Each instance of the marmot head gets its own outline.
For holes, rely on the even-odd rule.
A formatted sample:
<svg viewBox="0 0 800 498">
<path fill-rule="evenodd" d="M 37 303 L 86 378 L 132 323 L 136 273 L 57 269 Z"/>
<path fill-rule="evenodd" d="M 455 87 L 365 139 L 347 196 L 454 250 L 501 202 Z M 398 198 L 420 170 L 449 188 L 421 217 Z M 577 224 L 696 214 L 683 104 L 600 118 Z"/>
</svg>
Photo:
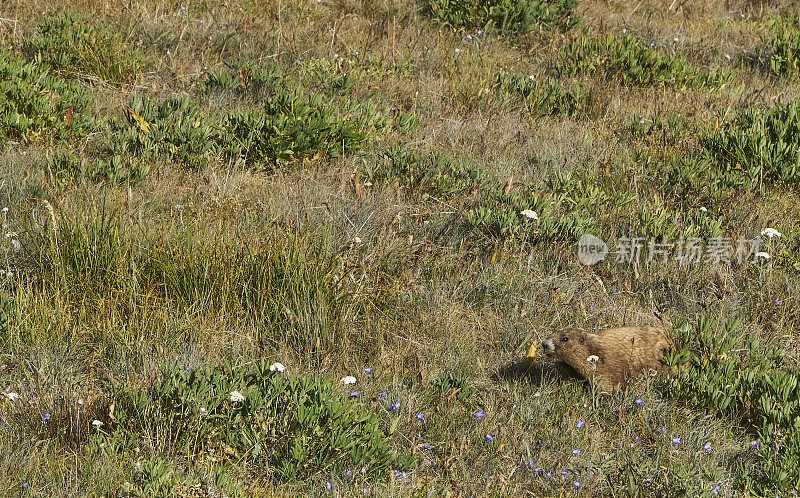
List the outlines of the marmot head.
<svg viewBox="0 0 800 498">
<path fill-rule="evenodd" d="M 586 332 L 582 330 L 574 328 L 569 328 L 554 332 L 549 338 L 542 341 L 542 346 L 544 353 L 551 357 L 559 359 L 576 358 L 587 351 L 586 342 Z M 586 355 L 584 354 L 582 359 L 585 361 Z"/>
</svg>

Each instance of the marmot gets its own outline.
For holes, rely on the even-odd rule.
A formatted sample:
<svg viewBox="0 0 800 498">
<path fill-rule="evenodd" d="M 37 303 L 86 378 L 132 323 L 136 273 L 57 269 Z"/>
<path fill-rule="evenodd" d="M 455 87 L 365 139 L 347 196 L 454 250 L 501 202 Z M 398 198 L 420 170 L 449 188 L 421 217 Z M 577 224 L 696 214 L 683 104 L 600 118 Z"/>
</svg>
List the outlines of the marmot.
<svg viewBox="0 0 800 498">
<path fill-rule="evenodd" d="M 578 377 L 594 381 L 602 390 L 610 393 L 623 387 L 632 375 L 646 371 L 664 372 L 672 369 L 662 364 L 663 350 L 673 345 L 671 338 L 663 329 L 647 326 L 635 326 L 608 329 L 596 334 L 573 328 L 556 331 L 548 338 L 542 341 L 543 352 Z M 588 360 L 595 358 L 594 363 Z"/>
</svg>

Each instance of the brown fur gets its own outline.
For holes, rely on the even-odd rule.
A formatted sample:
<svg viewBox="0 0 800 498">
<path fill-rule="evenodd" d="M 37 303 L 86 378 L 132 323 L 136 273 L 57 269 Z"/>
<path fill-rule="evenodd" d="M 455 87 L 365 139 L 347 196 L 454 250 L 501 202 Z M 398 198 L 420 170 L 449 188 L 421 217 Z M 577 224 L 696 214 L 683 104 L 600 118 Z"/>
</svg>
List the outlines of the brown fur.
<svg viewBox="0 0 800 498">
<path fill-rule="evenodd" d="M 663 349 L 672 346 L 672 340 L 663 329 L 647 326 L 637 326 L 608 329 L 596 334 L 573 328 L 556 331 L 547 339 L 542 342 L 544 353 L 579 377 L 594 381 L 603 391 L 612 392 L 624 386 L 632 375 L 647 371 L 663 372 L 670 369 L 662 364 Z M 594 364 L 586 360 L 591 356 L 597 356 L 598 360 Z"/>
</svg>

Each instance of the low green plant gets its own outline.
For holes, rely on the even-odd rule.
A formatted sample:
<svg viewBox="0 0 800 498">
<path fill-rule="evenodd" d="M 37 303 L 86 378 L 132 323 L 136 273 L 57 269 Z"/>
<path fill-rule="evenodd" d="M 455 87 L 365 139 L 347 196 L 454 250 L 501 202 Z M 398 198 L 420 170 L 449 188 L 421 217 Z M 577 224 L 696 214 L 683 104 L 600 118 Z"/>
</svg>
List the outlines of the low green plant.
<svg viewBox="0 0 800 498">
<path fill-rule="evenodd" d="M 579 4 L 581 0 L 491 0 L 487 1 L 471 0 L 431 0 L 429 5 L 431 14 L 456 29 L 465 28 L 469 29 L 493 27 L 504 33 L 515 34 L 525 34 L 537 28 L 556 26 L 564 30 L 570 29 L 577 24 L 578 20 L 573 11 L 575 6 Z"/>
<path fill-rule="evenodd" d="M 583 234 L 596 228 L 596 224 L 589 210 L 612 199 L 602 190 L 590 182 L 580 182 L 576 192 L 569 189 L 559 190 L 555 196 L 539 195 L 533 185 L 517 185 L 513 188 L 492 178 L 481 168 L 468 161 L 456 161 L 444 155 L 422 156 L 404 147 L 396 147 L 379 154 L 380 162 L 366 163 L 356 180 L 370 187 L 393 182 L 410 197 L 428 195 L 440 201 L 458 205 L 463 210 L 456 228 L 456 243 L 468 238 L 500 240 L 524 236 L 530 242 L 561 239 L 576 240 Z M 527 218 L 520 213 L 530 210 L 537 212 L 537 219 Z"/>
<path fill-rule="evenodd" d="M 150 159 L 161 156 L 166 156 L 187 167 L 198 167 L 206 164 L 216 157 L 220 149 L 217 120 L 200 109 L 194 101 L 186 97 L 170 97 L 157 104 L 141 95 L 133 98 L 129 107 L 124 110 L 125 122 L 113 117 L 110 123 L 111 134 L 108 155 L 129 158 Z"/>
<path fill-rule="evenodd" d="M 767 66 L 770 72 L 778 77 L 789 78 L 796 78 L 800 71 L 800 16 L 790 16 L 785 18 L 775 20 L 767 23 L 772 32 L 770 35 L 762 35 L 761 42 L 762 42 L 761 51 L 767 59 Z"/>
<path fill-rule="evenodd" d="M 714 169 L 724 174 L 730 173 L 741 177 L 752 186 L 781 182 L 795 188 L 800 186 L 800 100 L 796 99 L 785 104 L 768 109 L 752 107 L 738 112 L 733 119 L 726 122 L 719 128 L 709 131 L 700 138 L 700 158 Z"/>
<path fill-rule="evenodd" d="M 581 37 L 573 41 L 560 53 L 561 63 L 557 69 L 560 74 L 572 77 L 581 74 L 600 77 L 602 81 L 619 81 L 626 85 L 645 86 L 666 86 L 718 90 L 730 81 L 732 76 L 730 71 L 725 68 L 700 70 L 690 65 L 682 55 L 667 55 L 651 47 L 646 46 L 629 34 L 619 40 L 611 34 L 603 38 L 593 38 Z"/>
<path fill-rule="evenodd" d="M 533 244 L 544 241 L 563 240 L 576 241 L 585 233 L 593 233 L 597 228 L 595 218 L 589 213 L 596 208 L 584 195 L 587 189 L 570 194 L 562 193 L 554 197 L 539 194 L 532 185 L 522 185 L 510 190 L 507 184 L 497 183 L 488 183 L 480 190 L 480 197 L 471 204 L 464 218 L 464 223 L 483 237 L 499 240 L 511 238 L 522 238 Z M 535 218 L 524 216 L 523 211 L 532 211 L 537 214 Z M 576 193 L 582 194 L 577 203 L 571 197 Z"/>
<path fill-rule="evenodd" d="M 561 115 L 572 116 L 579 114 L 591 115 L 593 111 L 593 91 L 585 89 L 579 86 L 568 88 L 561 82 L 553 78 L 543 79 L 516 73 L 509 73 L 501 72 L 497 77 L 497 84 L 500 89 L 520 97 L 526 110 L 532 117 Z"/>
<path fill-rule="evenodd" d="M 623 130 L 623 137 L 630 141 L 634 144 L 647 147 L 651 149 L 657 148 L 668 153 L 673 153 L 675 147 L 680 147 L 685 142 L 701 132 L 699 125 L 683 116 L 677 115 L 664 115 L 658 114 L 647 120 L 634 113 L 631 120 Z"/>
<path fill-rule="evenodd" d="M 266 96 L 261 109 L 239 109 L 221 115 L 202 111 L 193 100 L 185 97 L 170 97 L 157 105 L 141 96 L 135 97 L 125 112 L 125 122 L 115 118 L 111 123 L 112 134 L 108 154 L 128 158 L 167 157 L 187 167 L 197 167 L 216 161 L 231 161 L 239 165 L 262 170 L 271 170 L 279 166 L 296 163 L 314 157 L 338 157 L 347 153 L 362 153 L 369 144 L 393 130 L 407 132 L 415 126 L 414 119 L 403 113 L 393 113 L 388 109 L 380 110 L 368 102 L 364 104 L 347 103 L 338 111 L 325 103 L 322 95 L 316 93 L 304 98 L 299 89 L 276 86 L 272 94 Z"/>
<path fill-rule="evenodd" d="M 38 57 L 39 64 L 45 64 L 65 75 L 83 77 L 90 75 L 110 83 L 120 83 L 129 78 L 134 77 L 142 65 L 143 57 L 131 46 L 125 43 L 122 39 L 117 28 L 110 28 L 98 22 L 92 22 L 70 10 L 66 10 L 54 16 L 45 17 L 38 28 L 38 35 L 26 43 L 25 50 Z"/>
<path fill-rule="evenodd" d="M 93 100 L 89 92 L 77 83 L 66 80 L 54 73 L 43 64 L 40 56 L 28 62 L 15 53 L 5 50 L 0 50 L 0 139 L 5 143 L 16 141 L 27 143 L 39 143 L 84 137 L 94 123 L 88 112 Z"/>
<path fill-rule="evenodd" d="M 48 172 L 56 187 L 61 190 L 74 181 L 92 180 L 97 181 L 103 181 L 113 184 L 128 183 L 133 185 L 145 178 L 149 172 L 150 168 L 147 161 L 138 160 L 134 158 L 124 163 L 120 155 L 113 155 L 107 159 L 97 158 L 93 162 L 83 157 L 78 157 L 70 153 L 58 153 L 48 159 L 47 164 Z"/>
<path fill-rule="evenodd" d="M 707 212 L 696 208 L 686 212 L 676 211 L 660 204 L 655 206 L 637 206 L 636 211 L 636 218 L 631 227 L 631 232 L 637 236 L 645 236 L 658 238 L 663 237 L 670 240 L 678 238 L 701 237 L 713 238 L 722 236 L 725 231 L 722 225 L 722 220 L 716 219 Z"/>
<path fill-rule="evenodd" d="M 405 147 L 397 146 L 379 153 L 375 162 L 364 161 L 364 166 L 356 180 L 371 188 L 387 184 L 395 184 L 402 189 L 409 199 L 426 195 L 442 199 L 447 199 L 466 194 L 478 187 L 485 181 L 485 173 L 481 168 L 466 161 L 457 161 L 444 154 L 421 155 Z"/>
<path fill-rule="evenodd" d="M 201 82 L 201 90 L 210 93 L 215 93 L 229 92 L 238 97 L 248 97 L 255 102 L 267 94 L 276 93 L 278 86 L 284 91 L 290 88 L 292 84 L 287 75 L 285 75 L 278 64 L 269 60 L 256 63 L 247 59 L 240 58 L 227 60 L 224 65 L 228 68 L 209 72 Z"/>
<path fill-rule="evenodd" d="M 759 465 L 741 477 L 740 486 L 758 494 L 784 493 L 797 488 L 800 483 L 800 418 L 800 371 L 788 364 L 780 348 L 764 342 L 754 335 L 737 334 L 738 321 L 725 321 L 720 325 L 715 318 L 699 317 L 694 327 L 684 322 L 677 325 L 675 331 L 675 347 L 665 354 L 665 362 L 669 365 L 681 366 L 669 385 L 671 395 L 685 400 L 691 405 L 717 411 L 755 434 L 757 438 L 753 445 L 761 448 Z"/>
<path fill-rule="evenodd" d="M 363 404 L 335 390 L 330 379 L 315 375 L 285 375 L 270 371 L 270 365 L 263 360 L 250 367 L 232 365 L 192 370 L 179 365 L 164 366 L 161 377 L 151 387 L 140 390 L 119 387 L 115 394 L 115 411 L 105 430 L 113 441 L 124 440 L 148 452 L 154 452 L 154 448 L 143 447 L 148 437 L 169 437 L 168 447 L 190 460 L 211 451 L 229 463 L 245 467 L 250 475 L 271 478 L 278 482 L 289 482 L 311 477 L 323 473 L 342 476 L 347 469 L 363 469 L 360 478 L 371 480 L 386 479 L 389 469 L 397 465 L 397 456 L 389 446 L 378 415 Z M 160 468 L 159 475 L 166 475 L 168 468 Z"/>
<path fill-rule="evenodd" d="M 220 141 L 227 155 L 238 161 L 255 165 L 259 169 L 270 169 L 279 164 L 285 164 L 298 161 L 318 155 L 325 157 L 338 157 L 346 153 L 363 151 L 366 146 L 388 130 L 391 124 L 386 114 L 370 104 L 360 105 L 353 104 L 339 112 L 324 104 L 323 95 L 315 94 L 305 98 L 296 90 L 279 92 L 264 102 L 263 110 L 245 110 L 229 113 L 221 119 Z"/>
<path fill-rule="evenodd" d="M 451 398 L 467 404 L 476 393 L 476 391 L 470 384 L 470 379 L 468 375 L 460 372 L 447 372 L 441 374 L 430 382 L 427 388 L 426 398 L 427 404 L 432 403 L 440 403 Z"/>
</svg>

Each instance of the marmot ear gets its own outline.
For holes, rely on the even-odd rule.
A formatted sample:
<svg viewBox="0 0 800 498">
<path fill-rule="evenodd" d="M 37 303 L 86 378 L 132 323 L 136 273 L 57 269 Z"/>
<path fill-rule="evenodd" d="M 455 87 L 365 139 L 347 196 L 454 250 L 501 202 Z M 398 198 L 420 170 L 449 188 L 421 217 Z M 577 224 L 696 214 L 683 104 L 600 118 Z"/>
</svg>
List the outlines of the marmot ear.
<svg viewBox="0 0 800 498">
<path fill-rule="evenodd" d="M 579 341 L 580 343 L 584 343 L 586 339 L 586 334 L 584 333 L 580 336 Z"/>
</svg>

